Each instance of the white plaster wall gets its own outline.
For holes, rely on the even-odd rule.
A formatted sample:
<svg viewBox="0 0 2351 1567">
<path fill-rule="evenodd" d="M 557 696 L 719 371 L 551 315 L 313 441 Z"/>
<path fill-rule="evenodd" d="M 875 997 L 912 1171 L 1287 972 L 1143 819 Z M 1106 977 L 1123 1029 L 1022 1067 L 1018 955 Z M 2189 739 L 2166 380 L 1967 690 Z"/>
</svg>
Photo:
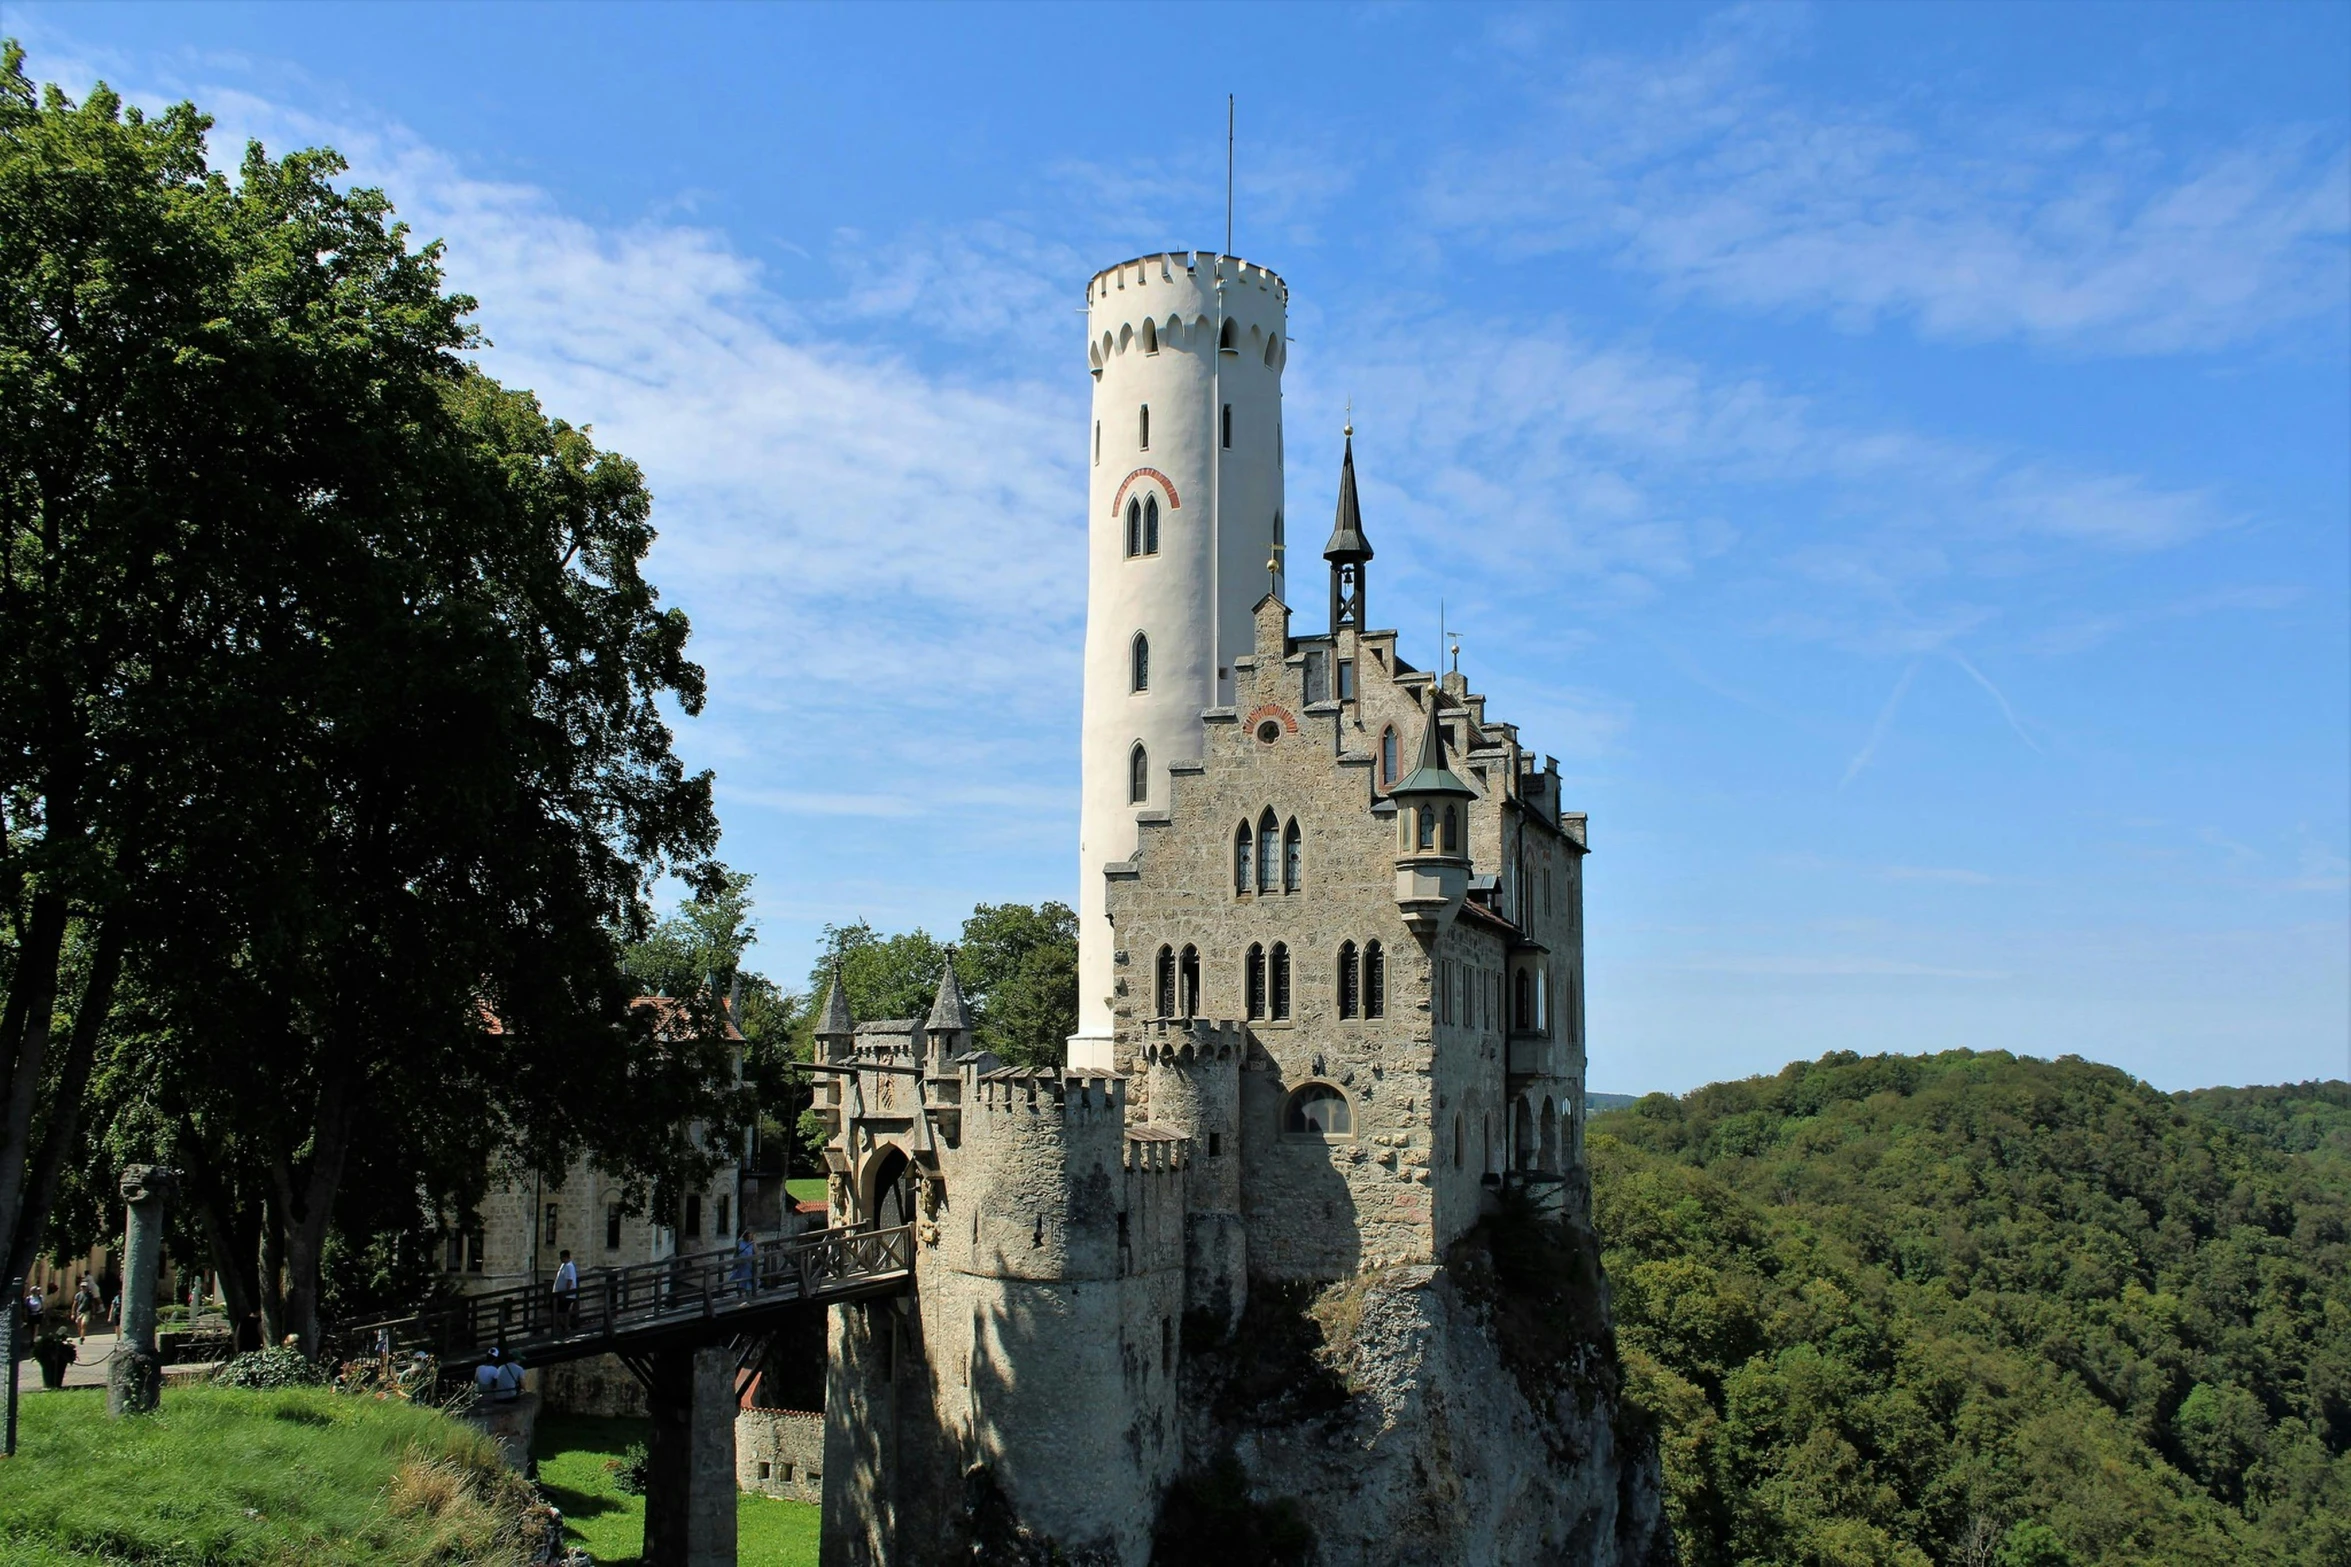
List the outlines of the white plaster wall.
<svg viewBox="0 0 2351 1567">
<path fill-rule="evenodd" d="M 1165 805 L 1167 764 L 1201 755 L 1200 710 L 1228 699 L 1231 661 L 1251 645 L 1251 607 L 1266 593 L 1277 518 L 1284 510 L 1280 378 L 1287 352 L 1286 287 L 1276 275 L 1244 260 L 1181 252 L 1148 256 L 1103 271 L 1089 283 L 1087 363 L 1095 384 L 1089 429 L 1089 582 L 1081 760 L 1079 1030 L 1070 1043 L 1071 1066 L 1104 1071 L 1111 1066 L 1113 962 L 1101 867 L 1134 851 L 1136 810 Z M 1125 555 L 1124 498 L 1156 492 L 1161 505 L 1160 552 L 1132 559 Z M 1129 754 L 1140 740 L 1152 764 L 1150 798 L 1140 806 L 1129 800 Z M 1130 649 L 1137 631 L 1150 639 L 1150 689 L 1130 690 Z M 1221 276 L 1223 316 L 1234 323 L 1235 352 L 1215 352 Z M 1233 407 L 1233 445 L 1219 451 L 1219 403 Z M 1150 446 L 1142 445 L 1139 410 L 1150 407 Z M 1157 352 L 1146 350 L 1141 328 L 1153 321 Z"/>
</svg>

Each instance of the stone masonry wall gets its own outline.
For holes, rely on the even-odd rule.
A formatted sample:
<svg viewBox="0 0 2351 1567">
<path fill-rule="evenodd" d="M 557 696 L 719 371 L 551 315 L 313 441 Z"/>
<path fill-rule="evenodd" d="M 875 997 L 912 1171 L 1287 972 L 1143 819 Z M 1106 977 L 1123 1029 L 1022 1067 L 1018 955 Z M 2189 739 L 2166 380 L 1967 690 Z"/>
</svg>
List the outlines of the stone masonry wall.
<svg viewBox="0 0 2351 1567">
<path fill-rule="evenodd" d="M 821 1505 L 825 1417 L 818 1413 L 752 1408 L 739 1411 L 735 1424 L 737 1483 L 740 1491 Z"/>
</svg>

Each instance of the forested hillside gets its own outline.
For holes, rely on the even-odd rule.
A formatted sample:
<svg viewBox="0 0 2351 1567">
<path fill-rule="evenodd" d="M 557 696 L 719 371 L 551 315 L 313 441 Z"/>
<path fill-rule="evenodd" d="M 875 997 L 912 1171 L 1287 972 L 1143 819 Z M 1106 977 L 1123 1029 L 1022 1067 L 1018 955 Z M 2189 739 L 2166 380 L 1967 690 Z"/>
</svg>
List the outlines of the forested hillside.
<svg viewBox="0 0 2351 1567">
<path fill-rule="evenodd" d="M 1762 1078 L 1647 1099 L 1593 1119 L 1589 1147 L 1623 1354 L 1636 1395 L 1658 1421 L 1682 1557 L 1689 1566 L 1876 1563 L 2022 1567 L 2235 1563 L 2343 1567 L 2351 1546 L 2351 1083 L 2164 1095 L 2109 1067 L 1960 1052 L 1925 1058 L 1835 1054 Z"/>
</svg>

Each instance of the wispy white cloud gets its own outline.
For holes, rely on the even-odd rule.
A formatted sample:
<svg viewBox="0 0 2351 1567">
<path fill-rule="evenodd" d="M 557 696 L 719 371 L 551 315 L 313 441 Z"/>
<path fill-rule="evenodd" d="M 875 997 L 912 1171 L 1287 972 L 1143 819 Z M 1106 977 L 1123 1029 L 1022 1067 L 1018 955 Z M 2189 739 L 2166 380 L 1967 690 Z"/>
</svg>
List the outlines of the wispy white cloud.
<svg viewBox="0 0 2351 1567">
<path fill-rule="evenodd" d="M 1425 206 L 1437 224 L 1521 255 L 1575 249 L 1605 253 L 1672 292 L 1743 310 L 1815 312 L 1848 331 L 1903 319 L 1927 337 L 1966 340 L 2020 338 L 2077 351 L 2147 354 L 2219 348 L 2320 318 L 2340 329 L 2351 292 L 2351 152 L 2337 131 L 2279 128 L 2183 154 L 2160 148 L 2146 125 L 2113 108 L 2019 121 L 1955 99 L 1874 104 L 1820 102 L 1773 79 L 1790 18 L 1751 10 L 1730 15 L 1679 51 L 1656 57 L 1587 54 L 1564 71 L 1521 80 L 1529 109 L 1522 131 L 1500 147 L 1461 148 L 1431 176 Z"/>
<path fill-rule="evenodd" d="M 1889 730 L 1904 698 L 1916 675 L 1918 666 L 1915 661 L 1906 667 L 1879 713 L 1864 744 L 1851 760 L 1838 784 L 1840 792 L 1868 767 Z"/>
</svg>

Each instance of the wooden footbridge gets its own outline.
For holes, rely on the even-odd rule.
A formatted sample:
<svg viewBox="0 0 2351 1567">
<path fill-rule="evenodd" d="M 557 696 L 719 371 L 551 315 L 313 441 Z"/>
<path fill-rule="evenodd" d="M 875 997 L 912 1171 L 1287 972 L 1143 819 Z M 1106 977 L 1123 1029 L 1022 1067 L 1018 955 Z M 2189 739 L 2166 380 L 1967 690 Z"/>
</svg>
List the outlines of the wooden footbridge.
<svg viewBox="0 0 2351 1567">
<path fill-rule="evenodd" d="M 342 1355 L 430 1353 L 449 1369 L 467 1369 L 497 1353 L 535 1367 L 606 1353 L 618 1354 L 643 1376 L 644 1357 L 662 1349 L 721 1345 L 765 1334 L 793 1307 L 811 1303 L 829 1305 L 897 1294 L 912 1280 L 914 1242 L 910 1225 L 886 1229 L 840 1227 L 759 1243 L 747 1257 L 731 1249 L 677 1257 L 622 1268 L 582 1271 L 576 1296 L 558 1297 L 547 1282 L 467 1296 L 421 1312 L 338 1323 L 334 1337 Z"/>
</svg>

